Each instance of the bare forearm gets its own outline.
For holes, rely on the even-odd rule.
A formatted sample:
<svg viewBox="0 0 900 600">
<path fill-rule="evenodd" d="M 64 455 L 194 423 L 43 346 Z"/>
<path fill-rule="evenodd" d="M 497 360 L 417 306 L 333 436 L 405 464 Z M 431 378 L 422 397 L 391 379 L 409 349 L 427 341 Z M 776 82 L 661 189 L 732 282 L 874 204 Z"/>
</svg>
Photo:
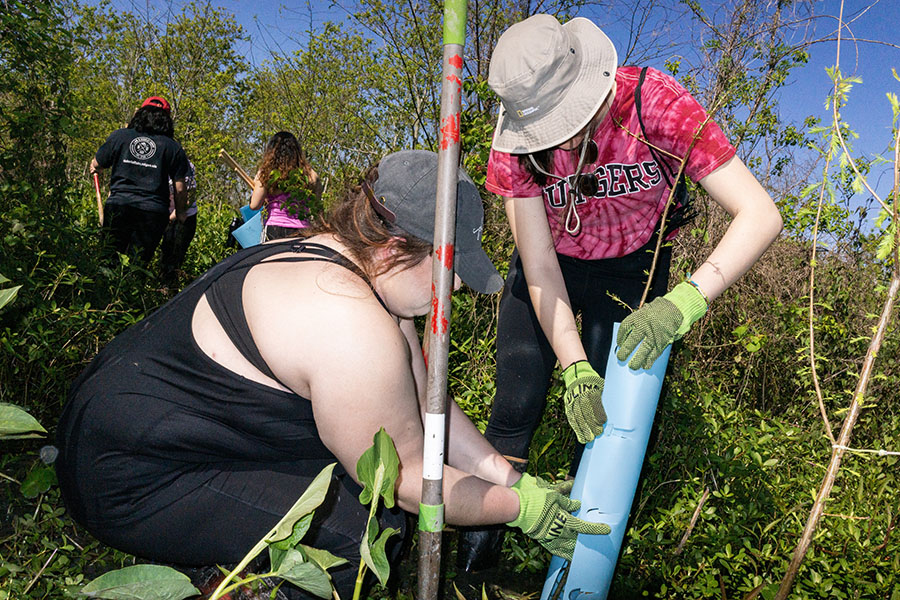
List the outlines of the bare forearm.
<svg viewBox="0 0 900 600">
<path fill-rule="evenodd" d="M 715 249 L 691 277 L 697 283 L 711 301 L 717 297 L 752 267 L 752 266 L 777 237 L 781 229 L 781 218 L 775 213 L 752 216 L 743 214 L 733 221 Z"/>
<path fill-rule="evenodd" d="M 778 236 L 782 227 L 782 219 L 774 202 L 767 192 L 739 158 L 735 157 L 699 182 L 714 200 L 734 217 L 725 234 L 705 262 L 697 269 L 692 278 L 711 301 L 715 299 L 751 267 Z"/>
<path fill-rule="evenodd" d="M 586 355 L 577 328 L 564 281 L 558 262 L 542 198 L 505 198 L 504 204 L 521 260 L 529 291 L 529 295 L 541 327 L 562 367 L 566 367 L 576 361 L 585 359 Z"/>
<path fill-rule="evenodd" d="M 176 213 L 182 213 L 186 212 L 188 204 L 188 192 L 183 182 L 175 182 L 175 209 Z"/>
<path fill-rule="evenodd" d="M 579 360 L 586 360 L 586 354 L 577 328 L 575 319 L 566 290 L 564 281 L 558 267 L 554 270 L 536 268 L 533 275 L 528 275 L 529 271 L 526 266 L 526 276 L 530 298 L 542 330 L 554 351 L 560 365 L 564 368 Z"/>
<path fill-rule="evenodd" d="M 519 506 L 517 494 L 506 486 L 496 485 L 469 474 L 445 465 L 442 485 L 445 522 L 454 525 L 479 525 L 500 524 L 510 522 L 518 516 Z M 398 490 L 398 502 L 402 509 L 418 514 L 421 493 L 421 478 L 413 475 L 404 471 Z"/>
<path fill-rule="evenodd" d="M 254 181 L 254 187 L 249 204 L 249 205 L 252 210 L 256 210 L 262 207 L 266 196 L 266 189 L 259 179 L 259 175 L 258 173 Z"/>
<path fill-rule="evenodd" d="M 520 476 L 505 458 L 497 452 L 455 402 L 450 401 L 448 414 L 449 430 L 446 460 L 447 464 L 466 473 L 472 474 L 483 480 L 507 487 L 513 484 Z"/>
</svg>

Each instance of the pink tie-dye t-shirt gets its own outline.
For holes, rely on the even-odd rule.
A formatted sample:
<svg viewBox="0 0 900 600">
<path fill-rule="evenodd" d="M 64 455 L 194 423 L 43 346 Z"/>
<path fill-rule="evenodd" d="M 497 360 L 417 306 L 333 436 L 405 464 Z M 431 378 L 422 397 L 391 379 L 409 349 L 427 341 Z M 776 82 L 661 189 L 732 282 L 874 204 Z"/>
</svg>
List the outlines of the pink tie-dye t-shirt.
<svg viewBox="0 0 900 600">
<path fill-rule="evenodd" d="M 597 194 L 586 198 L 578 194 L 574 203 L 582 224 L 578 235 L 567 234 L 564 224 L 568 194 L 577 166 L 578 152 L 555 150 L 551 173 L 567 179 L 561 181 L 550 177 L 543 188 L 537 185 L 519 162 L 518 156 L 492 150 L 489 159 L 486 186 L 489 191 L 506 197 L 521 198 L 542 196 L 557 252 L 580 259 L 599 259 L 623 256 L 643 246 L 651 238 L 669 195 L 669 189 L 647 145 L 643 141 L 634 96 L 640 73 L 639 67 L 621 67 L 616 72 L 617 93 L 610 111 L 593 136 L 599 150 L 598 160 L 584 169 L 598 175 L 599 187 Z M 684 173 L 694 181 L 699 181 L 723 164 L 736 153 L 716 123 L 707 120 L 707 113 L 692 96 L 671 77 L 649 68 L 641 89 L 642 115 L 649 141 L 666 153 L 657 152 L 668 165 L 670 174 L 677 173 L 682 157 L 691 150 Z M 692 149 L 694 134 L 705 123 L 702 132 Z"/>
</svg>

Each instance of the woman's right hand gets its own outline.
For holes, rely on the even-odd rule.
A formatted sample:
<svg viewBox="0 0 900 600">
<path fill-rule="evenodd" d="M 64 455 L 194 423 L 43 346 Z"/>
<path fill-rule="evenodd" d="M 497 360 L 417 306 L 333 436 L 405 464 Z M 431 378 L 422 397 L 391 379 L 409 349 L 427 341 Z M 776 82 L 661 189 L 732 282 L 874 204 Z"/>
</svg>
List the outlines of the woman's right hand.
<svg viewBox="0 0 900 600">
<path fill-rule="evenodd" d="M 541 486 L 537 479 L 525 473 L 512 488 L 519 496 L 520 510 L 518 518 L 506 524 L 519 528 L 553 554 L 567 560 L 572 559 L 578 534 L 599 535 L 609 534 L 611 530 L 607 524 L 589 522 L 571 515 L 581 507 L 580 501 L 571 499 L 552 488 Z"/>
</svg>

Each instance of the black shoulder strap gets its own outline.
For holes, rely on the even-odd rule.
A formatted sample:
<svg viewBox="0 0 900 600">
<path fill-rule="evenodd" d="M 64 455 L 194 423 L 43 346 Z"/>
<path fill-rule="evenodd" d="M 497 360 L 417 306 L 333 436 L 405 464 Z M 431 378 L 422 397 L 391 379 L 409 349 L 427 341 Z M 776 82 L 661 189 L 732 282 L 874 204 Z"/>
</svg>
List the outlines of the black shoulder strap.
<svg viewBox="0 0 900 600">
<path fill-rule="evenodd" d="M 674 174 L 670 172 L 668 165 L 663 160 L 654 147 L 650 142 L 642 115 L 642 102 L 641 93 L 642 87 L 648 68 L 646 66 L 641 69 L 638 82 L 634 94 L 635 107 L 643 136 L 645 141 L 652 156 L 659 166 L 661 173 L 665 179 L 668 186 L 672 188 L 672 178 Z"/>
<path fill-rule="evenodd" d="M 254 341 L 247 322 L 240 293 L 246 272 L 252 267 L 264 262 L 269 263 L 318 261 L 330 262 L 348 269 L 365 281 L 383 308 L 388 310 L 384 302 L 375 290 L 371 282 L 357 265 L 338 252 L 326 246 L 312 242 L 298 241 L 291 245 L 290 252 L 307 254 L 307 256 L 288 256 L 265 261 L 269 254 L 284 252 L 283 248 L 264 253 L 263 259 L 258 259 L 256 253 L 248 260 L 242 260 L 219 276 L 238 271 L 244 271 L 235 281 L 233 285 L 210 285 L 205 293 L 211 309 L 231 341 L 242 355 L 256 368 L 285 387 L 290 388 L 275 375 L 267 365 Z"/>
<path fill-rule="evenodd" d="M 689 222 L 695 215 L 695 210 L 691 203 L 691 199 L 688 194 L 684 173 L 675 184 L 675 196 L 676 204 L 670 212 L 666 226 L 667 231 L 674 231 Z M 642 115 L 642 108 L 641 89 L 649 67 L 645 66 L 641 69 L 638 82 L 634 94 L 635 107 L 643 136 L 648 148 L 669 188 L 672 190 L 675 174 L 650 142 Z"/>
</svg>

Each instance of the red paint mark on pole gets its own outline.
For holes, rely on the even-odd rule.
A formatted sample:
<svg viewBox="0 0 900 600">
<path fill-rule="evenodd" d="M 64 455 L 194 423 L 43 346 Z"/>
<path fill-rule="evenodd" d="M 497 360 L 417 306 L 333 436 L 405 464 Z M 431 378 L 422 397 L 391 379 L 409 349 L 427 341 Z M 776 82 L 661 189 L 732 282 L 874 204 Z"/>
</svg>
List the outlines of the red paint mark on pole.
<svg viewBox="0 0 900 600">
<path fill-rule="evenodd" d="M 435 251 L 437 256 L 441 263 L 446 269 L 450 270 L 453 265 L 454 249 L 454 245 L 448 243 L 447 245 L 440 247 Z"/>
<path fill-rule="evenodd" d="M 462 80 L 454 74 L 449 75 L 446 79 L 452 83 L 456 83 L 457 87 L 461 87 L 462 85 Z"/>
<path fill-rule="evenodd" d="M 431 316 L 432 314 L 431 330 L 434 335 L 443 335 L 447 333 L 449 324 L 448 320 L 445 315 L 445 309 L 444 304 L 439 301 L 434 284 L 432 282 L 432 305 Z"/>
<path fill-rule="evenodd" d="M 448 63 L 453 67 L 457 69 L 461 69 L 463 64 L 462 57 L 457 54 L 452 56 L 448 59 Z"/>
<path fill-rule="evenodd" d="M 438 314 L 439 302 L 437 296 L 435 286 L 433 281 L 432 284 L 432 301 L 431 316 L 432 320 L 431 327 L 432 333 L 436 335 L 438 332 L 437 322 L 438 318 Z"/>
<path fill-rule="evenodd" d="M 442 138 L 441 139 L 441 148 L 445 150 L 451 146 L 460 142 L 460 115 L 458 114 L 448 116 L 443 122 L 441 129 Z"/>
</svg>

